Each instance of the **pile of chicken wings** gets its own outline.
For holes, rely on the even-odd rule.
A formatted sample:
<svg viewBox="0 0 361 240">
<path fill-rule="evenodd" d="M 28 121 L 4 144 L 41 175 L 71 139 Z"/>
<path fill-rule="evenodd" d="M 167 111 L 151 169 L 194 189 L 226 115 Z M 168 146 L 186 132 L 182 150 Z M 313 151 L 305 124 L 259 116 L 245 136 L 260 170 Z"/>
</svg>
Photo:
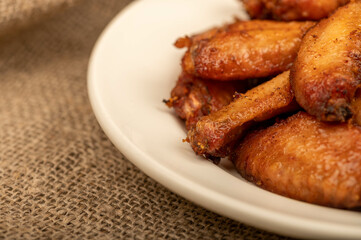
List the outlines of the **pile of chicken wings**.
<svg viewBox="0 0 361 240">
<path fill-rule="evenodd" d="M 176 41 L 175 46 L 186 50 L 181 62 L 182 72 L 166 104 L 174 109 L 177 115 L 184 120 L 188 131 L 186 140 L 191 146 L 195 153 L 217 163 L 222 158 L 228 157 L 234 164 L 240 174 L 246 179 L 267 190 L 298 200 L 321 205 L 340 208 L 356 208 L 361 206 L 361 0 L 243 0 L 242 3 L 252 20 L 246 21 L 238 20 L 220 27 L 216 27 L 195 35 L 182 37 Z"/>
</svg>

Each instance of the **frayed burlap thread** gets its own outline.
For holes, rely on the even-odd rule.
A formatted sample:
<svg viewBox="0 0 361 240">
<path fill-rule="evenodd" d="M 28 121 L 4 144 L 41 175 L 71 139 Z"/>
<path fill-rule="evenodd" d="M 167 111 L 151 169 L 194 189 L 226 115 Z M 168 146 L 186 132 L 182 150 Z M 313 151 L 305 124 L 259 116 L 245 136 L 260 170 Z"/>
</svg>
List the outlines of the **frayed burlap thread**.
<svg viewBox="0 0 361 240">
<path fill-rule="evenodd" d="M 131 1 L 127 0 L 88 0 L 74 5 L 56 16 L 29 29 L 24 29 L 10 40 L 2 41 L 0 48 L 0 223 L 0 239 L 209 239 L 284 239 L 282 237 L 258 230 L 208 211 L 195 205 L 172 193 L 142 173 L 126 159 L 110 142 L 97 123 L 88 100 L 86 80 L 87 68 L 90 54 L 96 40 L 108 22 L 125 6 Z M 2 0 L 0 4 L 1 20 L 8 12 L 3 10 L 9 0 Z M 57 1 L 62 3 L 67 1 L 53 0 L 55 6 Z M 17 19 L 16 15 L 8 18 Z"/>
</svg>

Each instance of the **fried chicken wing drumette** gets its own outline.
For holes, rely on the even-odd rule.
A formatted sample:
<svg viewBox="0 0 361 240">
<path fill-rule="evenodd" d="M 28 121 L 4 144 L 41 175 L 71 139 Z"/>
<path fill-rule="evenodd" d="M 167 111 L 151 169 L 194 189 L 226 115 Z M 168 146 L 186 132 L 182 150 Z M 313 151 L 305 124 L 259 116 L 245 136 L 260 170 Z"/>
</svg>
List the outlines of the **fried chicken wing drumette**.
<svg viewBox="0 0 361 240">
<path fill-rule="evenodd" d="M 349 2 L 349 0 L 241 0 L 243 3 L 247 12 L 248 12 L 251 18 L 262 19 L 272 19 L 288 21 L 295 20 L 319 20 L 328 16 L 333 12 L 339 7 Z"/>
<path fill-rule="evenodd" d="M 171 92 L 171 98 L 166 101 L 167 105 L 174 108 L 176 113 L 180 118 L 185 120 L 186 128 L 190 129 L 201 117 L 218 110 L 222 107 L 228 104 L 233 100 L 233 96 L 235 92 L 244 92 L 247 86 L 245 82 L 234 81 L 230 82 L 223 82 L 208 80 L 202 80 L 182 72 L 175 86 Z"/>
<path fill-rule="evenodd" d="M 357 111 L 352 105 L 357 91 L 361 83 L 361 0 L 355 0 L 345 6 L 338 9 L 332 16 L 327 19 L 323 20 L 306 34 L 302 42 L 298 56 L 292 68 L 290 78 L 297 102 L 309 113 L 324 121 L 345 121 Z"/>
<path fill-rule="evenodd" d="M 292 110 L 297 109 L 298 105 L 293 101 L 294 97 L 291 91 L 289 80 L 289 70 L 271 80 L 260 85 L 248 91 L 230 104 L 207 116 L 202 118 L 197 122 L 196 126 L 189 131 L 187 138 L 195 152 L 208 158 L 221 157 L 228 156 L 233 149 L 236 143 L 245 132 L 254 122 L 266 120 L 278 114 Z"/>
<path fill-rule="evenodd" d="M 256 20 L 254 21 L 241 21 L 216 29 L 212 29 L 204 33 L 188 38 L 182 38 L 178 39 L 175 45 L 178 47 L 189 47 L 183 58 L 182 63 L 183 70 L 189 74 L 208 79 L 223 80 L 242 80 L 250 78 L 254 78 L 265 77 L 278 74 L 290 68 L 296 56 L 303 36 L 307 30 L 315 24 L 314 22 L 281 22 Z"/>
<path fill-rule="evenodd" d="M 334 124 L 319 121 L 314 117 L 304 112 L 300 112 L 282 122 L 268 128 L 254 132 L 244 138 L 236 152 L 232 154 L 231 159 L 242 176 L 265 189 L 285 196 L 315 204 L 343 208 L 361 207 L 361 128 L 347 123 Z"/>
</svg>

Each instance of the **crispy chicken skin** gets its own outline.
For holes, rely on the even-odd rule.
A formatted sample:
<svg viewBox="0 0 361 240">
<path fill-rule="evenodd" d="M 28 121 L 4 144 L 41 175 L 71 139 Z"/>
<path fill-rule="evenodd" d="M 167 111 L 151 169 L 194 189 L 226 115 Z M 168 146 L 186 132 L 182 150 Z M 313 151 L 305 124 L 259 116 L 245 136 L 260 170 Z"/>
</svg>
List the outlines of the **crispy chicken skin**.
<svg viewBox="0 0 361 240">
<path fill-rule="evenodd" d="M 273 76 L 287 70 L 291 67 L 294 60 L 297 54 L 302 38 L 307 30 L 315 24 L 314 22 L 281 22 L 256 20 L 254 21 L 238 21 L 232 24 L 216 29 L 212 29 L 208 31 L 192 37 L 187 37 L 178 39 L 174 46 L 180 47 L 189 47 L 182 60 L 182 69 L 189 74 L 208 79 L 223 80 L 242 80 L 250 78 L 255 78 Z"/>
<path fill-rule="evenodd" d="M 306 34 L 303 40 L 296 60 L 292 68 L 290 77 L 292 86 L 297 102 L 310 114 L 324 121 L 346 121 L 355 111 L 352 106 L 355 94 L 361 83 L 361 0 L 357 0 L 351 2 L 345 6 L 338 9 L 332 16 L 327 19 L 323 20 Z"/>
<path fill-rule="evenodd" d="M 319 20 L 323 18 L 327 17 L 339 7 L 349 2 L 349 0 L 241 0 L 243 3 L 246 10 L 252 19 L 271 19 L 288 21 L 297 20 Z"/>
<path fill-rule="evenodd" d="M 234 92 L 244 92 L 247 86 L 245 82 L 234 81 L 230 82 L 223 82 L 208 80 L 203 80 L 189 75 L 185 73 L 182 73 L 179 78 L 175 86 L 171 92 L 171 98 L 165 101 L 169 107 L 173 107 L 176 113 L 181 119 L 185 120 L 187 130 L 189 130 L 201 117 L 218 110 L 222 107 L 230 103 L 233 99 Z"/>
<path fill-rule="evenodd" d="M 361 89 L 357 89 L 355 97 L 351 104 L 353 112 L 352 122 L 357 125 L 361 126 Z"/>
<path fill-rule="evenodd" d="M 304 112 L 300 112 L 285 120 L 266 129 L 253 132 L 245 137 L 236 151 L 231 155 L 231 159 L 242 176 L 269 191 L 285 196 L 315 204 L 341 208 L 361 207 L 361 127 L 345 123 L 338 124 L 323 122 Z"/>
<path fill-rule="evenodd" d="M 186 36 L 178 38 L 174 44 L 177 48 L 181 48 L 190 47 L 197 44 L 203 40 L 208 40 L 215 36 L 215 35 L 222 34 L 237 32 L 251 31 L 256 30 L 261 28 L 270 29 L 279 29 L 287 25 L 283 23 L 275 21 L 256 20 L 250 21 L 244 21 L 237 19 L 233 23 L 227 24 L 220 27 L 216 27 L 212 28 L 200 33 L 190 36 Z"/>
<path fill-rule="evenodd" d="M 266 120 L 282 113 L 297 109 L 298 105 L 293 101 L 294 97 L 291 91 L 289 80 L 289 71 L 287 71 L 269 81 L 262 84 L 242 94 L 234 101 L 228 105 L 213 113 L 200 119 L 195 126 L 188 133 L 187 138 L 196 154 L 205 156 L 207 158 L 213 159 L 216 157 L 225 157 L 229 155 L 240 138 L 245 132 L 254 122 Z"/>
</svg>

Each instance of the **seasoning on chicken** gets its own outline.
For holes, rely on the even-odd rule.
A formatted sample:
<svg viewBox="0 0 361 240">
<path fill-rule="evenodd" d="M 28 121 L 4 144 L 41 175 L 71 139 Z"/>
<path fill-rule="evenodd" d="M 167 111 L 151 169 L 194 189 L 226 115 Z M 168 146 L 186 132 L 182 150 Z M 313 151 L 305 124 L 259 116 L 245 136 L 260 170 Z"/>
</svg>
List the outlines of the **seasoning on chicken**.
<svg viewBox="0 0 361 240">
<path fill-rule="evenodd" d="M 344 122 L 354 114 L 356 110 L 352 105 L 357 91 L 361 84 L 361 0 L 356 0 L 338 9 L 332 16 L 327 19 L 323 20 L 308 32 L 303 39 L 298 56 L 292 68 L 290 77 L 291 83 L 297 102 L 310 114 L 315 116 L 319 119 L 325 121 L 339 121 Z"/>
<path fill-rule="evenodd" d="M 361 207 L 361 127 L 345 123 L 338 124 L 323 122 L 304 112 L 300 112 L 285 120 L 268 128 L 256 131 L 246 136 L 236 151 L 231 155 L 231 159 L 242 176 L 248 180 L 269 191 L 288 197 L 316 204 L 341 208 Z"/>
<path fill-rule="evenodd" d="M 240 138 L 244 135 L 246 130 L 255 122 L 264 121 L 282 113 L 298 109 L 298 105 L 294 102 L 294 96 L 291 90 L 289 79 L 289 71 L 287 71 L 269 81 L 262 84 L 242 94 L 234 101 L 228 105 L 213 113 L 200 119 L 195 126 L 188 133 L 187 138 L 196 154 L 205 156 L 207 158 L 213 159 L 216 157 L 225 157 L 229 155 Z"/>
<path fill-rule="evenodd" d="M 232 24 L 224 26 L 218 29 L 215 28 L 195 36 L 191 37 L 184 37 L 177 40 L 175 46 L 180 47 L 189 47 L 183 58 L 182 63 L 183 70 L 189 74 L 202 78 L 218 80 L 243 80 L 251 78 L 257 78 L 277 75 L 287 70 L 291 67 L 296 56 L 302 39 L 307 30 L 315 24 L 314 22 L 283 22 L 255 20 L 257 21 L 238 21 Z"/>
</svg>

